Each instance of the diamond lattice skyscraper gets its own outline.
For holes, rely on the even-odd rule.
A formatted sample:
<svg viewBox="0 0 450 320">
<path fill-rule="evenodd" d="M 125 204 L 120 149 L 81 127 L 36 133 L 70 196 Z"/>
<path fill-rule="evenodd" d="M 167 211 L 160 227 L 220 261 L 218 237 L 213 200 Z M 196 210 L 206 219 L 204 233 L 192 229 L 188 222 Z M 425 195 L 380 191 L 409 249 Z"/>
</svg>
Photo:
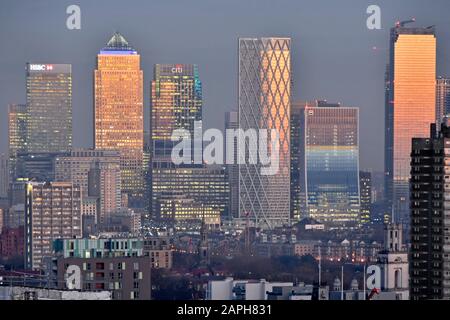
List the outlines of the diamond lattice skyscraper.
<svg viewBox="0 0 450 320">
<path fill-rule="evenodd" d="M 271 228 L 275 226 L 290 222 L 290 113 L 291 91 L 291 40 L 287 38 L 239 38 L 239 128 L 245 131 L 249 129 L 275 129 L 279 134 L 279 171 L 274 175 L 262 175 L 260 170 L 262 166 L 259 160 L 255 165 L 246 159 L 246 164 L 239 164 L 239 218 L 248 219 L 263 227 Z M 238 154 L 244 154 L 244 150 L 238 150 Z M 250 145 L 247 139 L 246 146 Z"/>
<path fill-rule="evenodd" d="M 115 33 L 106 46 L 100 52 L 97 59 L 97 69 L 95 75 L 95 148 L 100 149 L 121 151 L 121 162 L 122 192 L 126 193 L 133 198 L 142 196 L 143 190 L 143 72 L 140 68 L 140 55 L 132 48 L 121 34 Z"/>
</svg>

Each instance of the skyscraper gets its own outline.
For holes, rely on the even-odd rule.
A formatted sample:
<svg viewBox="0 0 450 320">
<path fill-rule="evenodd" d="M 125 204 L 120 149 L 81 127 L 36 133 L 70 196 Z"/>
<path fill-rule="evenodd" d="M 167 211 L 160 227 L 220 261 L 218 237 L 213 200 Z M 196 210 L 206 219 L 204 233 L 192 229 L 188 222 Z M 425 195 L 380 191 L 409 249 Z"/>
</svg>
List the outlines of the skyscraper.
<svg viewBox="0 0 450 320">
<path fill-rule="evenodd" d="M 426 138 L 414 138 L 412 142 L 410 192 L 411 223 L 410 232 L 411 247 L 410 252 L 410 296 L 412 300 L 423 300 L 450 299 L 450 234 L 449 230 L 450 222 L 450 206 L 448 200 L 450 196 L 450 128 L 444 123 L 438 133 L 435 125 L 431 125 L 431 134 Z"/>
<path fill-rule="evenodd" d="M 55 161 L 55 181 L 66 182 L 70 182 L 81 187 L 82 202 L 89 201 L 88 197 L 96 197 L 97 207 L 97 222 L 102 223 L 113 212 L 121 207 L 121 185 L 120 162 L 120 152 L 111 150 L 76 149 L 71 151 L 70 155 L 57 157 Z"/>
<path fill-rule="evenodd" d="M 434 27 L 422 28 L 413 28 L 405 27 L 407 22 L 398 22 L 396 26 L 391 29 L 390 54 L 386 87 L 387 92 L 385 116 L 386 120 L 385 163 L 387 196 L 393 196 L 388 201 L 392 207 L 395 221 L 402 222 L 405 226 L 409 225 L 409 192 L 408 181 L 410 173 L 410 163 L 411 141 L 413 137 L 427 137 L 430 124 L 435 122 L 436 118 L 436 39 Z"/>
<path fill-rule="evenodd" d="M 71 149 L 72 145 L 72 73 L 70 64 L 45 64 L 27 63 L 26 84 L 27 110 L 28 114 L 27 121 L 27 152 L 65 152 Z"/>
<path fill-rule="evenodd" d="M 8 139 L 10 166 L 10 174 L 11 182 L 17 175 L 16 166 L 18 153 L 27 151 L 27 145 L 26 141 L 27 137 L 27 128 L 28 114 L 27 110 L 26 105 L 16 104 L 10 104 L 8 107 Z"/>
<path fill-rule="evenodd" d="M 154 76 L 151 86 L 151 141 L 152 167 L 151 188 L 152 210 L 155 217 L 167 218 L 169 209 L 183 203 L 184 213 L 178 213 L 171 215 L 176 219 L 192 219 L 199 216 L 199 211 L 192 204 L 187 209 L 187 201 L 194 200 L 196 207 L 207 207 L 214 208 L 214 214 L 219 218 L 225 211 L 224 195 L 216 188 L 211 189 L 206 186 L 216 186 L 218 182 L 224 187 L 225 179 L 223 170 L 212 170 L 202 163 L 202 136 L 196 137 L 195 132 L 201 132 L 202 126 L 202 88 L 197 65 L 189 64 L 155 64 L 154 69 Z M 190 136 L 191 142 L 190 151 L 194 150 L 195 142 L 200 147 L 196 156 L 192 155 L 192 162 L 176 165 L 172 162 L 171 155 L 173 144 L 171 138 L 173 131 L 179 129 L 185 129 Z M 201 163 L 193 163 L 196 157 Z M 215 200 L 213 194 L 219 195 Z M 181 200 L 179 196 L 188 198 Z"/>
<path fill-rule="evenodd" d="M 115 33 L 104 48 L 100 52 L 97 57 L 97 68 L 94 75 L 95 81 L 94 99 L 95 103 L 94 125 L 95 137 L 95 149 L 120 151 L 121 161 L 122 192 L 126 193 L 135 199 L 143 195 L 143 136 L 144 132 L 143 123 L 143 72 L 140 68 L 140 56 L 120 33 Z"/>
<path fill-rule="evenodd" d="M 3 153 L 0 153 L 0 198 L 8 198 L 9 178 L 9 160 L 7 155 Z"/>
<path fill-rule="evenodd" d="M 170 159 L 172 148 L 171 136 L 175 129 L 184 129 L 188 131 L 194 144 L 194 133 L 196 123 L 197 129 L 201 129 L 202 113 L 202 84 L 200 80 L 197 65 L 189 64 L 156 64 L 154 67 L 154 78 L 151 85 L 151 130 L 152 148 L 153 160 L 171 161 Z"/>
<path fill-rule="evenodd" d="M 355 228 L 359 226 L 360 222 L 359 164 L 359 108 L 345 107 L 323 101 L 317 101 L 315 105 L 306 105 L 303 111 L 303 120 L 300 125 L 304 128 L 301 132 L 302 157 L 300 161 L 302 178 L 299 180 L 304 183 L 299 187 L 305 191 L 307 212 L 310 217 L 323 223 L 330 228 Z"/>
<path fill-rule="evenodd" d="M 234 162 L 233 164 L 226 164 L 226 175 L 229 187 L 230 192 L 229 197 L 229 218 L 239 218 L 239 168 L 237 162 L 237 148 L 238 144 L 237 141 L 230 141 L 234 146 L 234 152 L 233 156 Z M 235 130 L 239 128 L 238 117 L 238 111 L 232 111 L 225 114 L 225 129 Z M 228 142 L 225 134 L 225 146 Z M 229 156 L 225 153 L 225 160 Z"/>
<path fill-rule="evenodd" d="M 279 150 L 270 150 L 278 153 L 279 169 L 277 173 L 272 175 L 262 175 L 261 170 L 261 161 L 254 163 L 247 158 L 244 164 L 239 164 L 239 218 L 248 219 L 265 228 L 271 228 L 275 226 L 290 223 L 290 114 L 291 92 L 291 40 L 287 38 L 239 38 L 239 83 L 238 98 L 239 126 L 243 131 L 264 129 L 269 130 L 276 130 L 279 136 Z M 237 152 L 243 155 L 247 153 L 244 149 Z M 245 145 L 249 146 L 248 138 Z"/>
<path fill-rule="evenodd" d="M 372 192 L 372 176 L 371 172 L 360 171 L 359 175 L 360 187 L 360 219 L 362 225 L 366 225 L 370 224 L 371 220 Z"/>
<path fill-rule="evenodd" d="M 436 124 L 439 129 L 441 124 L 443 122 L 443 118 L 450 116 L 450 78 L 438 77 L 436 84 Z"/>
<path fill-rule="evenodd" d="M 295 222 L 307 217 L 305 205 L 305 190 L 301 190 L 304 185 L 304 176 L 302 173 L 304 158 L 304 140 L 302 139 L 304 127 L 302 126 L 304 119 L 304 112 L 306 103 L 302 102 L 296 102 L 291 104 L 291 116 L 290 120 L 291 136 L 291 187 L 291 216 Z"/>
<path fill-rule="evenodd" d="M 25 215 L 25 267 L 35 269 L 42 268 L 43 258 L 47 256 L 51 256 L 53 251 L 53 241 L 59 238 L 79 238 L 82 236 L 81 217 L 81 192 L 80 187 L 67 182 L 29 182 L 26 186 Z"/>
</svg>

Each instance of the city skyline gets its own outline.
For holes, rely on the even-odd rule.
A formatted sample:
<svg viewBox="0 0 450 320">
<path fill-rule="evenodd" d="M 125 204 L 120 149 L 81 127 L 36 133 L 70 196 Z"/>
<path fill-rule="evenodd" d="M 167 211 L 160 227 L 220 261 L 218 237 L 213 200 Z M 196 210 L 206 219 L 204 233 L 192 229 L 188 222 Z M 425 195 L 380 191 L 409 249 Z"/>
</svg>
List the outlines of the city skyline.
<svg viewBox="0 0 450 320">
<path fill-rule="evenodd" d="M 317 26 L 311 18 L 342 14 L 342 8 L 329 8 L 308 3 L 283 1 L 284 6 L 266 27 L 260 28 L 261 19 L 255 18 L 255 24 L 233 26 L 232 30 L 226 32 L 213 23 L 210 32 L 217 31 L 219 36 L 214 38 L 216 46 L 209 46 L 204 54 L 201 46 L 196 46 L 197 37 L 187 37 L 194 43 L 187 50 L 182 41 L 177 46 L 177 41 L 165 41 L 165 37 L 145 37 L 142 29 L 112 21 L 110 27 L 88 24 L 89 15 L 85 13 L 86 21 L 81 30 L 72 32 L 62 27 L 60 32 L 54 31 L 53 38 L 74 42 L 83 41 L 88 44 L 76 48 L 77 57 L 62 47 L 58 48 L 53 45 L 37 47 L 31 39 L 28 44 L 33 50 L 22 55 L 30 57 L 18 63 L 19 57 L 12 57 L 9 52 L 0 51 L 6 75 L 12 80 L 6 83 L 2 76 L 0 82 L 8 93 L 0 96 L 1 110 L 4 114 L 9 103 L 24 103 L 26 98 L 11 85 L 24 82 L 22 70 L 26 61 L 49 61 L 48 55 L 57 62 L 73 64 L 73 83 L 74 147 L 92 147 L 92 92 L 88 80 L 95 65 L 94 53 L 112 32 L 111 27 L 116 28 L 128 38 L 141 54 L 144 74 L 144 120 L 148 131 L 149 107 L 149 84 L 154 63 L 198 63 L 204 86 L 204 127 L 223 128 L 223 112 L 237 108 L 235 83 L 237 66 L 236 41 L 237 37 L 258 34 L 264 36 L 290 36 L 293 40 L 292 56 L 293 84 L 292 95 L 294 100 L 307 100 L 322 98 L 332 101 L 338 101 L 351 106 L 360 106 L 361 113 L 361 169 L 383 170 L 383 139 L 378 135 L 383 129 L 383 93 L 384 66 L 387 61 L 388 31 L 396 20 L 416 16 L 418 26 L 436 25 L 438 41 L 438 75 L 448 76 L 450 67 L 442 55 L 450 45 L 446 39 L 448 22 L 439 14 L 430 15 L 426 9 L 422 14 L 424 4 L 420 1 L 410 1 L 406 7 L 404 3 L 392 4 L 381 1 L 380 5 L 383 10 L 382 21 L 382 30 L 368 30 L 365 25 L 364 10 L 368 4 L 360 3 L 351 9 L 347 6 L 349 21 L 336 21 L 333 30 L 328 30 L 332 22 L 319 19 L 321 24 Z M 30 14 L 27 9 L 21 11 L 23 4 L 7 5 L 14 12 L 21 15 Z M 317 46 L 322 42 L 333 46 L 334 51 L 327 50 L 325 55 Z M 207 4 L 212 9 L 210 19 L 220 11 L 221 5 Z M 242 4 L 244 13 L 256 7 L 256 2 Z M 300 8 L 311 8 L 310 18 L 303 22 L 300 18 L 307 13 Z M 87 13 L 96 9 L 83 2 L 79 5 Z M 430 5 L 430 12 L 441 12 L 432 8 L 446 4 L 437 2 Z M 6 140 L 1 138 L 0 150 L 6 151 Z M 155 12 L 168 9 L 161 5 L 154 5 Z M 2 137 L 5 130 L 5 118 L 1 117 Z M 263 3 L 260 8 L 264 14 L 270 6 Z M 169 30 L 171 39 L 180 39 L 181 35 L 174 36 L 173 31 Z M 219 73 L 224 83 L 213 81 Z M 298 17 L 289 12 L 298 7 Z M 143 26 L 142 15 L 138 15 L 139 26 Z M 118 7 L 118 12 L 135 10 Z M 90 36 L 88 40 L 84 35 L 88 28 Z M 238 22 L 243 20 L 244 16 L 238 15 Z M 46 36 L 40 39 L 45 42 L 50 39 Z M 359 45 L 353 45 L 354 40 L 360 40 Z M 335 58 L 340 59 L 339 65 L 334 63 Z M 366 81 L 355 81 L 359 76 Z M 372 59 L 373 63 L 367 63 L 368 58 Z M 330 81 L 321 81 L 324 76 Z M 25 28 L 31 23 L 27 19 Z M 90 125 L 81 127 L 82 122 Z M 187 14 L 194 14 L 190 8 Z M 11 23 L 6 16 L 4 21 Z M 54 7 L 55 14 L 59 6 Z M 35 9 L 39 12 L 40 4 Z M 287 22 L 280 23 L 280 18 Z M 324 35 L 324 30 L 331 31 Z"/>
<path fill-rule="evenodd" d="M 388 0 L 320 0 L 235 0 L 219 1 L 203 0 L 100 0 L 71 3 L 67 0 L 5 0 L 0 6 L 0 134 L 0 300 L 168 300 L 181 302 L 176 315 L 219 314 L 208 306 L 190 307 L 186 300 L 220 300 L 237 302 L 234 314 L 258 315 L 275 300 L 450 300 L 450 36 L 450 0 L 397 0 L 395 4 Z M 260 305 L 240 305 L 243 300 L 270 301 Z"/>
</svg>

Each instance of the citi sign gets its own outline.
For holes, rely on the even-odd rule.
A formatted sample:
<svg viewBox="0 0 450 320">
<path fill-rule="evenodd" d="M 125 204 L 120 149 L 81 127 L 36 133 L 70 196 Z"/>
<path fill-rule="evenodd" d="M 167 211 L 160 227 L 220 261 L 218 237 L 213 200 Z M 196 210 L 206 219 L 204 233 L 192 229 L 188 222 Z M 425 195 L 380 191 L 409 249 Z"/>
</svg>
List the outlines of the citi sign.
<svg viewBox="0 0 450 320">
<path fill-rule="evenodd" d="M 29 67 L 31 72 L 32 71 L 52 71 L 53 69 L 53 65 L 39 64 L 32 64 Z"/>
<path fill-rule="evenodd" d="M 177 65 L 173 67 L 172 66 L 171 71 L 173 73 L 182 73 L 183 71 L 183 69 L 181 65 Z"/>
</svg>

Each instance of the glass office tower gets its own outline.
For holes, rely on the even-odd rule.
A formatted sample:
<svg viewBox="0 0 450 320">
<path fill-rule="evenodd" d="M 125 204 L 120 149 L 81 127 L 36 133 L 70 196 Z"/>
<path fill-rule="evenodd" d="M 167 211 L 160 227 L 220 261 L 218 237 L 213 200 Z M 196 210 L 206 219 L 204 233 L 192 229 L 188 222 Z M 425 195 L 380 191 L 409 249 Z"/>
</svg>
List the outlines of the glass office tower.
<svg viewBox="0 0 450 320">
<path fill-rule="evenodd" d="M 291 40 L 287 38 L 239 38 L 239 87 L 238 99 L 239 127 L 243 130 L 256 129 L 276 130 L 279 135 L 279 150 L 269 150 L 276 153 L 279 158 L 279 169 L 275 175 L 262 175 L 261 170 L 261 160 L 251 164 L 250 158 L 246 156 L 246 164 L 239 164 L 239 218 L 247 219 L 264 228 L 269 228 L 290 223 L 290 113 L 291 91 Z M 247 154 L 246 150 L 238 150 L 238 154 Z M 246 144 L 247 148 L 249 144 L 247 140 Z"/>
<path fill-rule="evenodd" d="M 196 131 L 201 133 L 202 125 L 202 86 L 197 65 L 193 64 L 155 64 L 154 69 L 154 76 L 151 86 L 151 146 L 152 164 L 151 187 L 152 213 L 155 218 L 172 219 L 176 221 L 210 219 L 220 224 L 221 217 L 226 216 L 228 209 L 228 190 L 223 166 L 203 164 L 202 153 L 202 136 L 195 136 Z M 172 162 L 171 154 L 174 144 L 171 140 L 172 132 L 178 129 L 184 129 L 189 133 L 191 141 L 191 162 L 176 165 Z M 193 152 L 195 143 L 198 148 Z M 196 158 L 199 162 L 193 163 Z"/>
<path fill-rule="evenodd" d="M 321 101 L 317 101 L 315 105 L 309 105 L 305 106 L 303 114 L 304 119 L 301 124 L 303 128 L 301 136 L 304 158 L 300 161 L 304 166 L 302 170 L 304 185 L 299 188 L 305 190 L 307 211 L 310 217 L 323 223 L 331 229 L 335 228 L 344 229 L 357 228 L 360 224 L 359 162 L 359 139 L 358 135 L 359 125 L 359 108 L 343 107 L 338 104 L 332 104 Z"/>
<path fill-rule="evenodd" d="M 17 175 L 16 165 L 17 161 L 17 157 L 18 153 L 22 153 L 27 151 L 27 128 L 28 114 L 27 110 L 26 105 L 16 104 L 11 104 L 8 108 L 8 137 L 10 172 L 10 181 L 14 181 L 14 179 Z"/>
<path fill-rule="evenodd" d="M 72 146 L 72 77 L 70 64 L 49 64 L 27 63 L 26 68 L 26 95 L 28 116 L 27 121 L 27 151 L 31 153 L 36 152 L 66 152 L 70 150 Z"/>
<path fill-rule="evenodd" d="M 398 22 L 396 26 L 391 29 L 390 50 L 390 58 L 386 80 L 386 108 L 385 115 L 386 119 L 385 154 L 386 189 L 387 199 L 394 215 L 394 220 L 409 226 L 409 188 L 411 141 L 413 137 L 419 138 L 428 136 L 430 124 L 436 122 L 436 37 L 434 27 L 422 28 L 411 28 L 404 25 L 410 22 Z"/>
<path fill-rule="evenodd" d="M 444 118 L 448 118 L 450 114 L 450 78 L 438 77 L 436 84 L 436 124 L 437 128 L 440 128 Z"/>
<path fill-rule="evenodd" d="M 108 43 L 106 47 L 101 50 L 97 58 L 97 68 L 95 72 L 95 90 L 94 94 L 95 104 L 95 149 L 120 151 L 121 157 L 121 168 L 122 192 L 128 194 L 131 199 L 143 196 L 144 181 L 143 176 L 143 149 L 144 145 L 143 98 L 143 72 L 140 68 L 140 55 L 132 48 L 121 34 L 115 33 Z"/>
<path fill-rule="evenodd" d="M 301 188 L 304 187 L 304 176 L 302 173 L 304 158 L 304 142 L 302 139 L 304 129 L 303 125 L 304 115 L 303 115 L 305 107 L 308 104 L 304 102 L 293 102 L 291 106 L 291 116 L 290 120 L 291 124 L 291 180 L 291 217 L 295 222 L 307 217 L 305 205 L 305 190 Z"/>
<path fill-rule="evenodd" d="M 189 131 L 191 139 L 194 139 L 194 133 L 195 125 L 197 125 L 197 129 L 201 129 L 202 113 L 202 84 L 200 80 L 197 65 L 189 64 L 156 64 L 154 67 L 154 79 L 151 84 L 151 132 L 153 155 L 153 159 L 170 160 L 173 143 L 171 141 L 171 135 L 175 129 L 185 129 Z"/>
</svg>

